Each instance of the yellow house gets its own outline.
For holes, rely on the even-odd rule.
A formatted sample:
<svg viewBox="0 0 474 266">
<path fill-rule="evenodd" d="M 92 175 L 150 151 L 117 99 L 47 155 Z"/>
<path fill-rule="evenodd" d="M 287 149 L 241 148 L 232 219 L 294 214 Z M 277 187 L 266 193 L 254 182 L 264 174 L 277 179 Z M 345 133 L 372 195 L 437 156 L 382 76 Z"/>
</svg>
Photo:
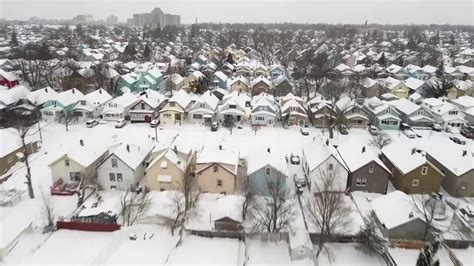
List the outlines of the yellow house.
<svg viewBox="0 0 474 266">
<path fill-rule="evenodd" d="M 250 84 L 249 80 L 245 77 L 241 76 L 238 76 L 230 81 L 230 85 L 231 91 L 244 92 L 248 92 L 250 88 Z"/>
<path fill-rule="evenodd" d="M 151 162 L 146 170 L 146 176 L 145 174 L 147 185 L 150 190 L 164 191 L 165 190 L 171 190 L 184 191 L 184 179 L 190 168 L 194 157 L 192 149 L 187 153 L 181 153 L 176 147 L 172 149 L 170 148 L 163 151 L 154 159 Z"/>
<path fill-rule="evenodd" d="M 239 157 L 239 153 L 236 151 L 223 149 L 221 144 L 218 149 L 206 148 L 201 151 L 196 160 L 196 172 L 197 183 L 201 192 L 208 193 L 234 194 L 235 190 Z"/>
<path fill-rule="evenodd" d="M 464 81 L 460 80 L 453 80 L 452 83 L 452 87 L 449 89 L 448 94 L 448 98 L 452 99 L 456 99 L 462 96 L 473 96 L 474 90 L 473 82 L 469 80 Z"/>
<path fill-rule="evenodd" d="M 401 81 L 391 77 L 388 77 L 382 81 L 382 84 L 385 88 L 389 92 L 396 96 L 400 98 L 408 98 L 410 89 Z"/>
</svg>

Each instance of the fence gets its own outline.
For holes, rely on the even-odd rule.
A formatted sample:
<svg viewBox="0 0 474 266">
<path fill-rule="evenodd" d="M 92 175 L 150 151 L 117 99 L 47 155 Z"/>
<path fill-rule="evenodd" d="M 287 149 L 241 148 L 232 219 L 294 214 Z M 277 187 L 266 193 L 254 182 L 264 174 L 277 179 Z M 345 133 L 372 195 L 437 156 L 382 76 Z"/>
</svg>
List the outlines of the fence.
<svg viewBox="0 0 474 266">
<path fill-rule="evenodd" d="M 118 224 L 92 223 L 77 222 L 69 221 L 57 221 L 56 225 L 58 229 L 80 230 L 81 231 L 93 231 L 110 232 L 118 230 L 122 227 Z"/>
</svg>

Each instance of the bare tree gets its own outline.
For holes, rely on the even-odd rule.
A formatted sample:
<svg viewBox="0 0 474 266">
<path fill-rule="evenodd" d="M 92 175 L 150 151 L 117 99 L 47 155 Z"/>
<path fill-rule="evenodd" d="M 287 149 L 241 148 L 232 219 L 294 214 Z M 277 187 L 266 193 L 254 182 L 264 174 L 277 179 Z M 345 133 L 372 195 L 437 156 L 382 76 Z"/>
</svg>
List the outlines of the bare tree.
<svg viewBox="0 0 474 266">
<path fill-rule="evenodd" d="M 339 101 L 345 90 L 344 86 L 339 82 L 328 82 L 324 88 L 323 92 L 322 92 L 325 98 L 329 103 L 328 107 L 328 111 L 326 115 L 327 118 L 326 125 L 329 132 L 329 138 L 333 139 L 334 135 L 334 129 L 337 124 L 343 124 L 344 116 L 344 112 L 347 107 L 341 109 L 337 108 L 336 103 Z"/>
<path fill-rule="evenodd" d="M 316 226 L 319 231 L 320 237 L 319 236 L 318 250 L 316 256 L 318 257 L 323 249 L 325 248 L 325 244 L 331 236 L 342 233 L 350 222 L 349 215 L 351 211 L 349 206 L 347 206 L 344 200 L 344 194 L 341 192 L 337 192 L 336 183 L 337 178 L 333 172 L 319 171 L 320 182 L 315 183 L 316 189 L 316 193 L 306 200 L 306 205 L 307 215 L 306 215 L 312 224 Z"/>
<path fill-rule="evenodd" d="M 35 124 L 31 124 L 31 122 L 27 120 L 21 119 L 16 119 L 11 121 L 14 128 L 18 130 L 19 136 L 21 140 L 22 146 L 22 155 L 24 160 L 26 171 L 26 176 L 25 174 L 27 189 L 28 187 L 28 194 L 30 198 L 34 198 L 34 194 L 31 176 L 31 169 L 29 159 L 30 154 L 33 153 L 32 146 L 27 144 L 26 137 L 35 134 L 36 132 L 29 133 Z"/>
<path fill-rule="evenodd" d="M 236 123 L 235 125 L 234 117 L 231 115 L 227 115 L 226 117 L 225 115 L 223 126 L 224 124 L 224 127 L 228 129 L 230 131 L 230 135 L 232 135 L 233 129 L 234 127 L 235 129 Z"/>
<path fill-rule="evenodd" d="M 377 135 L 372 137 L 369 141 L 369 145 L 376 147 L 381 150 L 383 148 L 391 143 L 392 143 L 392 138 L 388 134 L 384 132 L 381 132 Z"/>
<path fill-rule="evenodd" d="M 421 217 L 424 221 L 425 225 L 423 231 L 423 241 L 427 241 L 431 239 L 436 229 L 433 225 L 437 209 L 442 208 L 441 204 L 442 204 L 441 200 L 437 200 L 437 195 L 430 196 L 425 194 L 418 195 L 412 194 L 411 196 L 413 205 L 415 210 Z"/>
<path fill-rule="evenodd" d="M 45 194 L 42 188 L 39 188 L 43 205 L 43 212 L 46 219 L 47 223 L 45 227 L 45 231 L 48 232 L 52 231 L 54 227 L 54 220 L 53 211 L 53 207 L 51 203 L 51 198 L 45 195 Z"/>
<path fill-rule="evenodd" d="M 356 235 L 356 240 L 358 244 L 356 248 L 367 254 L 371 255 L 382 255 L 387 250 L 388 246 L 388 242 L 383 236 L 378 229 L 375 219 L 374 213 L 364 219 L 364 225 Z"/>
<path fill-rule="evenodd" d="M 248 215 L 252 222 L 252 231 L 259 232 L 263 231 L 270 232 L 279 232 L 282 230 L 287 229 L 290 224 L 296 217 L 296 213 L 295 209 L 296 203 L 295 197 L 292 196 L 287 188 L 286 179 L 280 175 L 275 178 L 267 178 L 266 186 L 259 192 L 263 195 L 261 196 L 254 196 L 249 207 L 249 211 Z"/>
<path fill-rule="evenodd" d="M 174 213 L 174 218 L 169 220 L 167 224 L 170 228 L 172 236 L 173 234 L 174 236 L 175 229 L 178 227 L 182 226 L 185 220 L 185 198 L 183 193 L 176 191 L 170 191 L 168 195 L 168 201 L 169 201 L 166 207 L 169 209 L 170 213 Z"/>
<path fill-rule="evenodd" d="M 242 207 L 242 219 L 245 220 L 247 216 L 248 210 L 255 193 L 251 187 L 250 182 L 248 176 L 244 176 L 246 177 L 241 178 L 241 192 L 244 197 L 244 201 Z"/>
<path fill-rule="evenodd" d="M 150 205 L 150 200 L 144 192 L 139 193 L 131 190 L 127 190 L 121 200 L 121 213 L 123 220 L 123 225 L 132 226 L 136 221 Z"/>
</svg>

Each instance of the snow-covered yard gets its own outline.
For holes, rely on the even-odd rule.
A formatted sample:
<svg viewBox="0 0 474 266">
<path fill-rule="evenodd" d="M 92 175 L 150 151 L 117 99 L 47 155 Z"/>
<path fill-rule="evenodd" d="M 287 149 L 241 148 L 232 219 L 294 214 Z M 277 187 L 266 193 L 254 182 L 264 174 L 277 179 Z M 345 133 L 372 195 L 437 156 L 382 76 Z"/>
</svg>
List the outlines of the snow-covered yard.
<svg viewBox="0 0 474 266">
<path fill-rule="evenodd" d="M 289 248 L 288 243 L 284 241 L 272 242 L 265 242 L 258 240 L 247 240 L 246 245 L 247 257 L 248 261 L 247 265 L 251 266 L 290 265 L 304 265 L 308 266 L 313 264 L 310 260 L 296 261 L 292 262 L 290 258 L 289 252 Z"/>
</svg>

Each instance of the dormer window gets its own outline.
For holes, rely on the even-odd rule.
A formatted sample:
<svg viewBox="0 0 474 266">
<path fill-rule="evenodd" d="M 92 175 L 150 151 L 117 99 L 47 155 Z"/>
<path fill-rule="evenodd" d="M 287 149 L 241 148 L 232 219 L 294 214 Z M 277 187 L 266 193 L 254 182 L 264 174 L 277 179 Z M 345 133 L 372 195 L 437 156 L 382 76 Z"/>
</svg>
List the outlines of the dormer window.
<svg viewBox="0 0 474 266">
<path fill-rule="evenodd" d="M 428 172 L 428 167 L 427 166 L 423 166 L 421 170 L 421 174 L 424 175 L 426 175 Z"/>
<path fill-rule="evenodd" d="M 231 109 L 236 109 L 236 105 L 234 104 L 230 104 L 229 107 Z"/>
<path fill-rule="evenodd" d="M 205 106 L 205 104 L 204 103 L 200 103 L 200 108 L 204 108 Z"/>
<path fill-rule="evenodd" d="M 170 107 L 175 107 L 176 103 L 174 102 L 170 102 Z"/>
<path fill-rule="evenodd" d="M 373 173 L 374 171 L 374 165 L 373 164 L 369 166 L 369 173 Z"/>
<path fill-rule="evenodd" d="M 141 109 L 144 110 L 145 108 L 145 103 L 141 103 Z"/>
</svg>

